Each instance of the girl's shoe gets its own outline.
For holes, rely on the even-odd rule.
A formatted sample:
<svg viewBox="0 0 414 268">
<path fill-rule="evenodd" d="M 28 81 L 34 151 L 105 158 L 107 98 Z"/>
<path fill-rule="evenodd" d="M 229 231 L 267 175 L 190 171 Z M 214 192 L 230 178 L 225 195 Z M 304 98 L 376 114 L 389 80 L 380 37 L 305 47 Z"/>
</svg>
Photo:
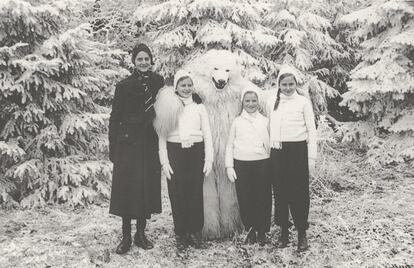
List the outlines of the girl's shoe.
<svg viewBox="0 0 414 268">
<path fill-rule="evenodd" d="M 119 245 L 117 247 L 115 252 L 118 254 L 124 254 L 130 250 L 132 242 L 131 237 L 132 236 L 124 236 L 121 241 Z"/>
<path fill-rule="evenodd" d="M 151 249 L 154 247 L 153 243 L 148 240 L 143 231 L 138 230 L 134 237 L 134 244 L 141 248 L 146 250 Z"/>
<path fill-rule="evenodd" d="M 145 235 L 145 224 L 139 224 L 137 221 L 137 232 L 134 237 L 134 244 L 146 250 L 148 249 L 152 249 L 154 247 L 153 243 L 149 241 Z"/>
<path fill-rule="evenodd" d="M 306 231 L 299 231 L 298 234 L 298 246 L 297 251 L 302 252 L 302 251 L 306 251 L 308 248 L 308 243 L 306 235 Z"/>
<path fill-rule="evenodd" d="M 289 229 L 287 228 L 282 228 L 280 234 L 277 244 L 278 247 L 280 248 L 284 248 L 288 246 L 289 242 Z"/>
</svg>

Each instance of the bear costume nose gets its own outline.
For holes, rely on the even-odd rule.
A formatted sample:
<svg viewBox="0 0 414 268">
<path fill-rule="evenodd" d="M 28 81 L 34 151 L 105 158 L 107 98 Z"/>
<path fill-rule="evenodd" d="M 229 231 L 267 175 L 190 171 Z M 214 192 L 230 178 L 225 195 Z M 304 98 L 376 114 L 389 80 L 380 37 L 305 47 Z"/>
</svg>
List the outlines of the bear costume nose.
<svg viewBox="0 0 414 268">
<path fill-rule="evenodd" d="M 218 83 L 223 84 L 226 82 L 224 79 L 220 79 L 219 78 Z"/>
</svg>

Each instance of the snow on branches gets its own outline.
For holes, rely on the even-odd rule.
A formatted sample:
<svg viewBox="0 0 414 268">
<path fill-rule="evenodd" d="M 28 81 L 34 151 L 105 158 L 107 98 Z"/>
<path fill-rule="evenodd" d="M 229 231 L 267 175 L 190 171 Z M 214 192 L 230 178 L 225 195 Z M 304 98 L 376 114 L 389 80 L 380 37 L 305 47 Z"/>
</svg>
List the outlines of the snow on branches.
<svg viewBox="0 0 414 268">
<path fill-rule="evenodd" d="M 147 29 L 147 33 L 155 47 L 155 55 L 160 56 L 156 66 L 164 76 L 171 77 L 182 64 L 196 57 L 210 48 L 223 48 L 233 50 L 243 50 L 249 58 L 253 58 L 257 61 L 248 61 L 251 65 L 247 65 L 247 75 L 254 79 L 263 80 L 264 75 L 257 64 L 263 51 L 272 49 L 279 41 L 273 34 L 272 30 L 260 24 L 261 17 L 265 9 L 265 5 L 260 2 L 225 0 L 202 0 L 180 1 L 172 0 L 161 3 L 137 8 L 134 14 L 134 20 Z"/>
<path fill-rule="evenodd" d="M 276 74 L 280 64 L 288 64 L 295 68 L 303 77 L 299 79 L 305 93 L 310 95 L 314 104 L 317 113 L 326 112 L 327 108 L 328 99 L 336 97 L 339 93 L 327 83 L 330 77 L 337 76 L 337 72 L 344 68 L 334 68 L 349 60 L 350 55 L 343 46 L 332 37 L 330 31 L 333 27 L 329 19 L 321 12 L 322 8 L 321 1 L 278 1 L 269 6 L 263 18 L 262 23 L 269 28 L 273 29 L 275 37 L 279 39 L 280 41 L 270 54 L 270 58 L 275 64 L 269 66 L 266 71 L 271 74 Z"/>
<path fill-rule="evenodd" d="M 0 202 L 5 200 L 11 184 L 18 193 L 14 198 L 24 206 L 41 205 L 50 202 L 68 202 L 75 205 L 90 202 L 99 194 L 109 195 L 107 184 L 109 180 L 108 163 L 99 160 L 105 157 L 107 149 L 106 140 L 102 137 L 108 117 L 108 110 L 98 104 L 103 99 L 108 97 L 115 81 L 119 80 L 127 72 L 118 65 L 126 53 L 119 50 L 113 50 L 108 45 L 93 41 L 93 31 L 91 25 L 83 23 L 74 28 L 67 27 L 70 20 L 70 8 L 60 5 L 56 8 L 50 5 L 33 5 L 28 2 L 19 0 L 7 0 L 0 3 L 1 32 L 0 37 L 0 140 L 0 173 L 5 174 L 0 181 Z M 65 174 L 75 175 L 81 171 L 78 179 L 68 180 Z M 63 189 L 69 189 L 69 194 L 62 194 Z"/>
<path fill-rule="evenodd" d="M 414 50 L 410 42 L 414 39 L 407 34 L 414 30 L 414 7 L 403 1 L 388 1 L 378 0 L 373 5 L 342 17 L 338 22 L 357 28 L 354 34 L 350 36 L 350 40 L 357 41 L 362 48 L 360 53 L 362 60 L 351 72 L 352 81 L 348 83 L 350 91 L 343 95 L 344 99 L 343 104 L 348 106 L 354 111 L 362 115 L 369 115 L 374 121 L 379 123 L 383 120 L 391 120 L 386 115 L 396 109 L 401 109 L 414 94 L 414 78 L 412 54 Z M 392 120 L 398 121 L 398 114 Z"/>
<path fill-rule="evenodd" d="M 413 105 L 414 101 L 413 40 L 414 26 L 414 6 L 407 1 L 387 0 L 376 0 L 364 8 L 343 16 L 338 20 L 338 24 L 353 29 L 353 33 L 349 36 L 348 41 L 353 44 L 360 47 L 360 55 L 361 61 L 351 72 L 351 79 L 348 83 L 349 91 L 343 94 L 342 104 L 347 106 L 352 110 L 372 123 L 377 136 L 387 134 L 395 140 L 400 140 L 400 146 L 394 145 L 389 153 L 398 156 L 402 150 L 409 148 L 413 151 L 414 145 Z"/>
</svg>

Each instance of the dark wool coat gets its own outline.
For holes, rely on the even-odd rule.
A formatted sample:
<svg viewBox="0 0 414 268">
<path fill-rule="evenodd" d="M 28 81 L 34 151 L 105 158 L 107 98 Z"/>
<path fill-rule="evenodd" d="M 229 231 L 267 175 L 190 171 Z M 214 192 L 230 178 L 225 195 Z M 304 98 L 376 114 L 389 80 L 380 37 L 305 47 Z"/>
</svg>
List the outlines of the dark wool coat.
<svg viewBox="0 0 414 268">
<path fill-rule="evenodd" d="M 136 72 L 119 83 L 116 87 L 109 124 L 109 140 L 110 158 L 113 163 L 113 170 L 112 187 L 110 205 L 110 213 L 115 215 L 137 219 L 150 218 L 151 213 L 161 213 L 161 169 L 158 154 L 158 136 L 154 130 L 152 122 L 155 114 L 152 108 L 150 113 L 144 113 L 144 104 L 145 100 L 144 87 L 144 79 L 152 93 L 154 101 L 160 87 L 164 87 L 164 80 L 162 76 L 152 72 L 149 73 L 149 78 L 145 79 L 142 74 Z"/>
</svg>

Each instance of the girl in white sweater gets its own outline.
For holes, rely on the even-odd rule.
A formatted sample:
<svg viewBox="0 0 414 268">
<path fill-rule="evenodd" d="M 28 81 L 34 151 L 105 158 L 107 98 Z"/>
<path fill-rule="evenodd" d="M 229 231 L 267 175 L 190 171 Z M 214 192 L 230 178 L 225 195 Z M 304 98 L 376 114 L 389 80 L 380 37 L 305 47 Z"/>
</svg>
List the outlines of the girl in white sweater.
<svg viewBox="0 0 414 268">
<path fill-rule="evenodd" d="M 286 247 L 289 242 L 289 211 L 291 213 L 295 226 L 298 231 L 298 251 L 306 250 L 308 246 L 306 235 L 306 231 L 308 228 L 308 217 L 310 200 L 309 195 L 309 173 L 313 173 L 315 168 L 316 150 L 316 130 L 313 111 L 311 102 L 305 97 L 297 94 L 297 80 L 294 74 L 294 70 L 288 67 L 285 67 L 280 70 L 277 81 L 279 89 L 276 95 L 268 100 L 267 105 L 268 114 L 270 118 L 270 136 L 271 154 L 270 158 L 272 169 L 272 174 L 275 192 L 275 214 L 276 224 L 281 226 L 281 232 L 278 243 L 280 247 Z"/>
<path fill-rule="evenodd" d="M 200 248 L 202 230 L 204 221 L 203 208 L 203 185 L 204 177 L 211 171 L 213 159 L 213 150 L 211 133 L 207 111 L 198 96 L 194 94 L 193 81 L 189 72 L 181 70 L 174 75 L 174 88 L 166 88 L 161 91 L 154 105 L 156 111 L 155 128 L 159 136 L 159 154 L 163 172 L 167 178 L 169 195 L 171 204 L 177 244 L 178 249 L 184 249 L 191 243 L 195 248 Z"/>
<path fill-rule="evenodd" d="M 271 188 L 269 174 L 269 155 L 270 151 L 269 146 L 268 119 L 258 112 L 260 92 L 249 90 L 243 92 L 241 97 L 242 103 L 242 110 L 240 114 L 232 123 L 226 148 L 225 164 L 229 180 L 236 183 L 236 188 L 242 221 L 248 233 L 246 242 L 251 243 L 258 241 L 260 245 L 265 245 L 265 232 L 269 231 L 270 226 L 271 208 Z"/>
</svg>

